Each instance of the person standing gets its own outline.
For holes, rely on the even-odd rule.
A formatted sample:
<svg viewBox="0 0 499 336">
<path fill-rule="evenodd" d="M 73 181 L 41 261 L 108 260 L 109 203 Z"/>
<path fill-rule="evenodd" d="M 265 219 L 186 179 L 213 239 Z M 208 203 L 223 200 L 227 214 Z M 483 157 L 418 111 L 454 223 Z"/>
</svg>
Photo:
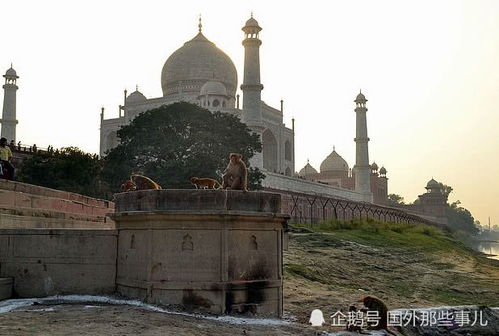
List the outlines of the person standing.
<svg viewBox="0 0 499 336">
<path fill-rule="evenodd" d="M 14 172 L 15 170 L 10 161 L 13 155 L 12 156 L 12 152 L 10 149 L 7 145 L 7 139 L 3 137 L 0 140 L 0 161 L 3 170 L 3 168 L 7 169 L 8 174 L 7 179 L 12 180 L 14 180 Z"/>
</svg>

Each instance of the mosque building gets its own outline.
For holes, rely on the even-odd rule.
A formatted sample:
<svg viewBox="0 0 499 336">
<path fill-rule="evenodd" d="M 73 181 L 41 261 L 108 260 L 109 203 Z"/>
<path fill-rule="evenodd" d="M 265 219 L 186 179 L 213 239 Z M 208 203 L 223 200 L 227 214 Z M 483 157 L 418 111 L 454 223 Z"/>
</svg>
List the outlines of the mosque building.
<svg viewBox="0 0 499 336">
<path fill-rule="evenodd" d="M 335 151 L 324 161 L 319 173 L 308 164 L 299 173 L 295 173 L 295 159 L 294 118 L 290 129 L 283 122 L 283 107 L 277 108 L 268 105 L 260 99 L 263 86 L 260 80 L 260 62 L 259 49 L 262 42 L 259 37 L 262 28 L 252 15 L 243 28 L 244 65 L 243 80 L 240 88 L 242 92 L 242 104 L 237 93 L 238 77 L 235 65 L 230 58 L 203 35 L 201 20 L 199 22 L 197 35 L 173 53 L 166 61 L 162 69 L 161 80 L 163 96 L 156 98 L 147 98 L 137 89 L 129 95 L 125 92 L 124 105 L 120 106 L 120 113 L 117 118 L 105 119 L 102 108 L 100 123 L 100 155 L 105 156 L 107 151 L 118 145 L 117 131 L 123 126 L 129 124 L 139 113 L 168 104 L 183 101 L 193 103 L 213 111 L 219 111 L 235 115 L 254 132 L 260 135 L 262 143 L 262 153 L 258 153 L 251 160 L 251 165 L 262 169 L 266 176 L 263 185 L 267 190 L 292 191 L 324 194 L 354 200 L 381 203 L 386 199 L 387 189 L 386 169 L 382 168 L 379 172 L 369 164 L 366 114 L 367 110 L 365 97 L 361 92 L 355 100 L 356 126 L 356 163 L 353 170 L 349 170 L 348 165 Z"/>
<path fill-rule="evenodd" d="M 244 76 L 241 88 L 243 95 L 241 108 L 240 97 L 236 93 L 238 81 L 238 76 L 235 65 L 227 55 L 203 35 L 201 21 L 199 23 L 197 35 L 172 54 L 166 61 L 162 70 L 161 81 L 163 97 L 148 99 L 137 89 L 125 98 L 125 103 L 120 108 L 119 118 L 105 119 L 101 112 L 100 138 L 100 156 L 118 144 L 116 132 L 121 126 L 126 125 L 140 113 L 163 105 L 181 101 L 193 103 L 213 111 L 220 111 L 238 116 L 248 127 L 261 136 L 264 151 L 251 160 L 253 165 L 271 172 L 280 173 L 291 176 L 295 170 L 294 145 L 294 130 L 284 126 L 282 104 L 280 109 L 269 106 L 260 99 L 263 86 L 260 82 L 259 48 L 262 42 L 259 38 L 259 33 L 262 29 L 252 16 L 242 29 L 244 33 L 243 45 L 245 50 Z"/>
<path fill-rule="evenodd" d="M 242 91 L 242 107 L 237 92 L 238 77 L 236 69 L 230 57 L 217 47 L 203 35 L 201 19 L 198 26 L 198 34 L 173 53 L 166 61 L 162 69 L 161 82 L 163 93 L 162 97 L 148 99 L 137 89 L 128 96 L 126 90 L 124 105 L 120 107 L 120 114 L 118 118 L 104 119 L 104 109 L 101 113 L 100 138 L 100 156 L 105 155 L 107 151 L 118 145 L 117 131 L 123 126 L 128 124 L 139 114 L 150 109 L 180 101 L 190 102 L 214 111 L 219 111 L 235 115 L 253 131 L 261 136 L 263 152 L 251 159 L 251 164 L 263 170 L 267 176 L 263 183 L 265 187 L 272 190 L 294 190 L 323 193 L 350 199 L 381 203 L 386 199 L 387 191 L 386 169 L 382 168 L 379 172 L 368 162 L 368 143 L 366 114 L 367 110 L 365 97 L 361 92 L 356 99 L 356 164 L 353 170 L 349 170 L 348 165 L 334 150 L 321 166 L 320 174 L 308 164 L 296 175 L 295 171 L 294 138 L 294 120 L 290 129 L 283 122 L 282 100 L 280 108 L 271 107 L 261 100 L 261 93 L 263 86 L 260 80 L 260 65 L 259 48 L 262 43 L 258 36 L 262 29 L 252 15 L 242 29 L 244 33 L 243 47 L 245 52 L 243 82 L 240 87 Z"/>
<path fill-rule="evenodd" d="M 375 163 L 369 164 L 366 107 L 367 100 L 361 92 L 355 98 L 356 128 L 356 164 L 351 170 L 343 158 L 335 150 L 322 162 L 319 173 L 308 163 L 299 173 L 295 173 L 295 145 L 294 118 L 290 129 L 283 122 L 283 104 L 278 108 L 271 107 L 261 100 L 262 84 L 260 80 L 260 62 L 259 49 L 262 42 L 259 37 L 261 28 L 252 15 L 242 29 L 244 33 L 243 45 L 245 53 L 243 79 L 240 88 L 242 92 L 242 104 L 237 93 L 238 77 L 235 65 L 230 58 L 203 35 L 201 21 L 199 19 L 198 34 L 173 53 L 166 61 L 162 69 L 161 80 L 163 96 L 156 98 L 147 98 L 137 89 L 129 95 L 125 92 L 124 105 L 119 107 L 120 112 L 118 118 L 106 119 L 102 108 L 100 122 L 100 155 L 105 156 L 106 152 L 118 145 L 117 131 L 123 126 L 128 125 L 139 113 L 168 104 L 183 101 L 193 103 L 213 111 L 219 111 L 235 115 L 253 131 L 261 136 L 262 146 L 262 153 L 258 153 L 250 160 L 252 166 L 260 168 L 266 176 L 262 184 L 266 190 L 293 193 L 318 194 L 357 201 L 372 202 L 384 204 L 387 196 L 387 183 L 386 170 L 383 166 L 379 171 Z M 5 73 L 4 97 L 1 124 L 1 135 L 11 141 L 16 141 L 16 109 L 17 73 L 12 67 Z"/>
</svg>

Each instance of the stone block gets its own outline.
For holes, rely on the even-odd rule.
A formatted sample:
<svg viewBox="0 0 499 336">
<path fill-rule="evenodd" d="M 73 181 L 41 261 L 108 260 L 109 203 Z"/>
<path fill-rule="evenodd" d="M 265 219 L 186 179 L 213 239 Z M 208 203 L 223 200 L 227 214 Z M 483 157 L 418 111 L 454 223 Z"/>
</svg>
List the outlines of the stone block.
<svg viewBox="0 0 499 336">
<path fill-rule="evenodd" d="M 13 279 L 11 278 L 0 278 L 0 300 L 9 299 L 12 295 Z"/>
</svg>

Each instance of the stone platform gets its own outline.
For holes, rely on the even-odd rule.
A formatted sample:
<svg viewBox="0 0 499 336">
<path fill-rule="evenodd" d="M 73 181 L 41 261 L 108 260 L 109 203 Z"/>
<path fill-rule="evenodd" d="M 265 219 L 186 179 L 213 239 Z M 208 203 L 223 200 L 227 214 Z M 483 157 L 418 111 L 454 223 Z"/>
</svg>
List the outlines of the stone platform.
<svg viewBox="0 0 499 336">
<path fill-rule="evenodd" d="M 174 306 L 185 309 L 220 314 L 254 313 L 258 315 L 281 316 L 283 299 L 282 288 L 282 252 L 283 230 L 289 216 L 281 213 L 280 195 L 266 192 L 249 192 L 218 190 L 148 190 L 117 194 L 115 198 L 116 212 L 109 215 L 114 219 L 118 232 L 117 291 L 128 297 L 140 299 L 152 303 Z"/>
</svg>

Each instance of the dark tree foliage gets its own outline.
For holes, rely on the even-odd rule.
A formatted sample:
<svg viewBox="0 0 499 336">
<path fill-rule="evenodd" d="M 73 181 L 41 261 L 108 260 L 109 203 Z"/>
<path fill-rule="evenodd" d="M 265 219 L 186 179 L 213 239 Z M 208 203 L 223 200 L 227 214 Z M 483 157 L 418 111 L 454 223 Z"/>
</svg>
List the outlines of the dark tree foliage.
<svg viewBox="0 0 499 336">
<path fill-rule="evenodd" d="M 67 147 L 59 150 L 48 152 L 38 152 L 23 162 L 22 168 L 18 175 L 18 179 L 22 182 L 87 195 L 93 197 L 103 197 L 102 186 L 99 181 L 99 174 L 101 166 L 97 155 L 86 153 L 75 147 Z"/>
<path fill-rule="evenodd" d="M 446 211 L 446 215 L 448 219 L 449 226 L 454 229 L 463 231 L 474 234 L 478 234 L 479 230 L 475 223 L 474 219 L 470 211 L 464 208 L 459 206 L 460 202 L 459 200 L 454 202 L 448 207 Z"/>
<path fill-rule="evenodd" d="M 404 197 L 401 196 L 397 194 L 389 194 L 387 197 L 387 205 L 393 206 L 404 205 Z"/>
<path fill-rule="evenodd" d="M 185 103 L 175 103 L 144 112 L 134 119 L 130 124 L 123 127 L 117 132 L 121 143 L 109 152 L 104 159 L 102 175 L 104 180 L 116 191 L 124 180 L 128 179 L 132 172 L 143 174 L 153 179 L 164 188 L 194 188 L 190 183 L 190 178 L 194 176 L 214 178 L 220 181 L 223 171 L 227 165 L 229 153 L 234 152 L 242 154 L 246 164 L 248 159 L 261 150 L 261 145 L 258 135 L 254 134 L 236 117 L 225 113 L 217 112 L 213 113 L 196 105 Z M 258 189 L 264 176 L 258 169 L 250 169 L 249 186 L 250 190 Z"/>
</svg>

